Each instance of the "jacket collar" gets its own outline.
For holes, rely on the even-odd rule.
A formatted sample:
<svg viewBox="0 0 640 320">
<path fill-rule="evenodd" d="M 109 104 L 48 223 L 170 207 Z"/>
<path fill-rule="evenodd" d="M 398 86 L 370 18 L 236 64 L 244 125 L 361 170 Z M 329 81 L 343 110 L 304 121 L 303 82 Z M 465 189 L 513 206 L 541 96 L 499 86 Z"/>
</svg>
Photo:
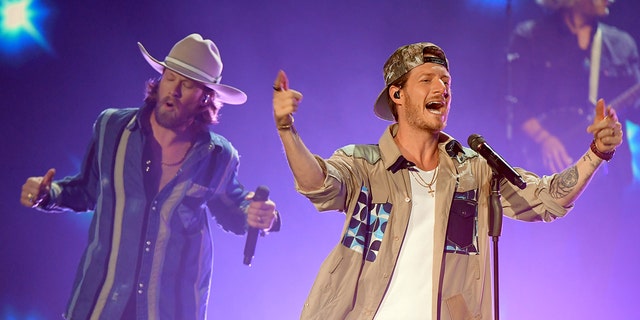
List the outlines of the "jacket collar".
<svg viewBox="0 0 640 320">
<path fill-rule="evenodd" d="M 398 123 L 389 125 L 379 140 L 379 145 L 381 152 L 381 157 L 385 168 L 395 173 L 399 170 L 414 166 L 415 164 L 405 158 L 401 153 L 394 140 L 398 130 Z M 458 148 L 463 148 L 451 136 L 444 132 L 440 132 L 439 137 L 438 148 L 442 151 L 448 151 L 446 146 L 457 154 L 459 152 Z M 448 143 L 452 141 L 456 143 Z"/>
</svg>

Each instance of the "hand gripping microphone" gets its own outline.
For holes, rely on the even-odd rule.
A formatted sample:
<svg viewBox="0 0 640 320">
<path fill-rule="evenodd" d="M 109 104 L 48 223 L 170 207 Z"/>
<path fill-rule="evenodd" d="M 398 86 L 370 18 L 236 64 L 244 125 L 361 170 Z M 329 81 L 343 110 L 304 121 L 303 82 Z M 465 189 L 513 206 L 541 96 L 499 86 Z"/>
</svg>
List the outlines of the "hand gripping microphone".
<svg viewBox="0 0 640 320">
<path fill-rule="evenodd" d="M 253 227 L 249 227 L 248 231 L 245 245 L 244 250 L 244 256 L 243 263 L 250 267 L 252 259 L 254 255 L 258 237 L 259 229 Z M 267 201 L 269 197 L 269 191 L 268 187 L 264 186 L 259 186 L 256 190 L 252 200 L 255 201 Z"/>
<path fill-rule="evenodd" d="M 477 152 L 486 159 L 488 164 L 492 167 L 495 172 L 501 175 L 514 185 L 522 189 L 526 188 L 526 183 L 522 177 L 499 155 L 489 146 L 481 135 L 473 134 L 468 137 L 468 144 L 470 148 Z"/>
</svg>

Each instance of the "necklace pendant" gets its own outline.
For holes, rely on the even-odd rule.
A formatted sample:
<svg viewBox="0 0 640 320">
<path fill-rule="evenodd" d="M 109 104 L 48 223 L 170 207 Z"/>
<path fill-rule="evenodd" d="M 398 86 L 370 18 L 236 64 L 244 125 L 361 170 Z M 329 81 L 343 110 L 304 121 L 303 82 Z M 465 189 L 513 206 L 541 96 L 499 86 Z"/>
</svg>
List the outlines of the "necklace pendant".
<svg viewBox="0 0 640 320">
<path fill-rule="evenodd" d="M 435 197 L 435 191 L 433 188 L 436 182 L 436 178 L 438 173 L 438 167 L 437 165 L 432 175 L 430 182 L 427 183 L 425 179 L 423 179 L 422 175 L 416 170 L 411 170 L 409 171 L 411 175 L 415 178 L 415 180 L 418 184 L 424 188 L 426 188 L 428 193 L 433 197 Z"/>
</svg>

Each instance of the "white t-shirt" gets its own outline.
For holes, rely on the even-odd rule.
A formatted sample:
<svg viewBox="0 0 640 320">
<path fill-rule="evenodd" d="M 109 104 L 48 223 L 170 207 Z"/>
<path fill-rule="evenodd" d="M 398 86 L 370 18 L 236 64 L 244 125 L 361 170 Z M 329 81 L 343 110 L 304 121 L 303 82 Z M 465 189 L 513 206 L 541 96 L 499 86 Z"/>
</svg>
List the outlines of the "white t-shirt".
<svg viewBox="0 0 640 320">
<path fill-rule="evenodd" d="M 376 320 L 419 319 L 430 319 L 432 312 L 432 277 L 435 213 L 435 193 L 430 194 L 428 188 L 422 185 L 425 181 L 430 182 L 437 170 L 425 171 L 413 167 L 414 172 L 410 172 L 412 196 L 412 209 L 407 230 L 393 274 L 387 291 L 375 317 Z M 416 173 L 421 175 L 422 180 L 418 180 L 415 176 Z M 430 188 L 435 191 L 435 182 Z"/>
</svg>

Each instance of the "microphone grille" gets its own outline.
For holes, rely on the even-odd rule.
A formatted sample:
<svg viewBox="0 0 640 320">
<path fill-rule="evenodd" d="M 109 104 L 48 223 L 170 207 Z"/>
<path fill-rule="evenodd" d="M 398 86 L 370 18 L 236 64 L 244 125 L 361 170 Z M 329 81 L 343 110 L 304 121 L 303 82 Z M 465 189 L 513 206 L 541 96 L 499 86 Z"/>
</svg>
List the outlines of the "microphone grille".
<svg viewBox="0 0 640 320">
<path fill-rule="evenodd" d="M 467 142 L 468 142 L 469 147 L 474 150 L 477 151 L 479 146 L 487 141 L 480 135 L 478 134 L 471 134 L 468 138 Z"/>
<path fill-rule="evenodd" d="M 269 197 L 269 193 L 270 191 L 268 187 L 263 185 L 260 185 L 256 190 L 254 195 L 253 200 L 258 201 L 267 201 Z"/>
</svg>

